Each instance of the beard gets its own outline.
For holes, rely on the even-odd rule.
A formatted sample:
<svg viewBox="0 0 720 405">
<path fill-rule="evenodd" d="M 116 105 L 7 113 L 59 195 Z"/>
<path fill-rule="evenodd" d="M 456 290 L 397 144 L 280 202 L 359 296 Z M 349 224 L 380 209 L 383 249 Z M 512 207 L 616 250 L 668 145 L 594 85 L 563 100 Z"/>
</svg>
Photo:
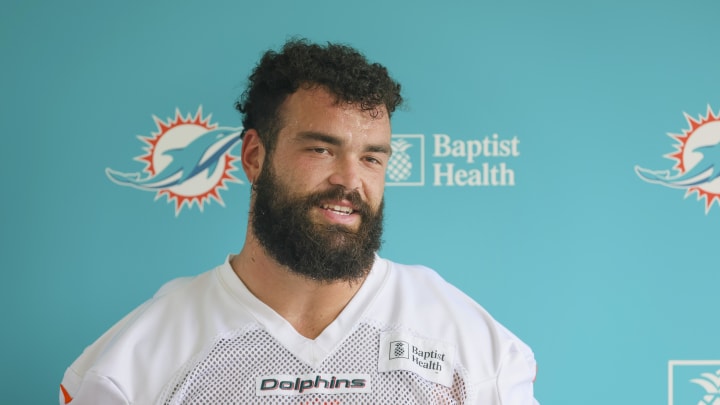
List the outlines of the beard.
<svg viewBox="0 0 720 405">
<path fill-rule="evenodd" d="M 325 191 L 302 196 L 293 196 L 279 180 L 273 171 L 271 160 L 266 160 L 264 167 L 253 185 L 255 196 L 251 223 L 254 234 L 267 253 L 278 263 L 288 268 L 293 272 L 314 280 L 327 282 L 360 280 L 366 276 L 374 261 L 375 253 L 381 246 L 384 200 L 375 211 L 364 201 L 357 190 L 347 191 L 343 186 L 336 186 Z M 338 201 L 344 199 L 350 201 L 360 216 L 360 223 L 357 231 L 340 224 L 323 224 L 313 222 L 310 215 L 312 210 L 320 206 L 323 201 Z"/>
</svg>

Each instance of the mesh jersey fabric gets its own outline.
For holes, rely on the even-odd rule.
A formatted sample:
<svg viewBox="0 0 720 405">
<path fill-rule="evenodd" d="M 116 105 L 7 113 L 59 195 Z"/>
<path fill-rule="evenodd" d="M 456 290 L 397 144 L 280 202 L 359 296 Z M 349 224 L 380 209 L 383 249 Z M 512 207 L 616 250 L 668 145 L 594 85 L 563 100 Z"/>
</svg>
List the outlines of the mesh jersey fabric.
<svg viewBox="0 0 720 405">
<path fill-rule="evenodd" d="M 476 303 L 427 267 L 402 265 L 377 257 L 372 269 L 358 292 L 338 317 L 315 339 L 307 339 L 297 333 L 288 322 L 251 294 L 229 266 L 229 258 L 220 266 L 196 277 L 174 280 L 162 287 L 155 296 L 125 317 L 88 348 L 66 371 L 62 384 L 73 405 L 96 404 L 450 404 L 527 405 L 537 404 L 533 394 L 535 360 L 531 350 Z"/>
</svg>

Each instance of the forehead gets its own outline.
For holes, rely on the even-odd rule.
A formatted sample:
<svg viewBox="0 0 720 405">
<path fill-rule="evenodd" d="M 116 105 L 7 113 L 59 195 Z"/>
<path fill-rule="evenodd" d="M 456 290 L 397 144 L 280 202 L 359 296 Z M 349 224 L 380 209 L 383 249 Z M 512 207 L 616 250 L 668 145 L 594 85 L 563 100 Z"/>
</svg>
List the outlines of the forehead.
<svg viewBox="0 0 720 405">
<path fill-rule="evenodd" d="M 329 130 L 334 127 L 338 130 L 342 127 L 358 129 L 364 129 L 375 132 L 390 132 L 390 124 L 389 115 L 384 105 L 380 105 L 370 110 L 363 110 L 359 104 L 340 101 L 337 97 L 322 86 L 315 86 L 308 88 L 302 87 L 287 97 L 281 106 L 280 113 L 284 128 L 302 127 L 306 130 Z"/>
</svg>

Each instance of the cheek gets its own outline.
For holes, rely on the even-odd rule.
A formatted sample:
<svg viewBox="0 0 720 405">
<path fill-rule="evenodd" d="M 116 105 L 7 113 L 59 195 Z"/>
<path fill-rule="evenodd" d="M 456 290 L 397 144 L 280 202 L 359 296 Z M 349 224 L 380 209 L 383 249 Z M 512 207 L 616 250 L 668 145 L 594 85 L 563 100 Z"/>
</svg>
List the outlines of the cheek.
<svg viewBox="0 0 720 405">
<path fill-rule="evenodd" d="M 327 176 L 315 166 L 299 164 L 292 167 L 284 167 L 285 173 L 284 180 L 288 187 L 296 193 L 305 194 L 320 191 L 327 186 Z"/>
<path fill-rule="evenodd" d="M 385 185 L 385 177 L 383 171 L 382 175 L 374 176 L 370 182 L 366 183 L 366 194 L 369 200 L 374 207 L 379 206 L 382 200 L 384 195 Z"/>
</svg>

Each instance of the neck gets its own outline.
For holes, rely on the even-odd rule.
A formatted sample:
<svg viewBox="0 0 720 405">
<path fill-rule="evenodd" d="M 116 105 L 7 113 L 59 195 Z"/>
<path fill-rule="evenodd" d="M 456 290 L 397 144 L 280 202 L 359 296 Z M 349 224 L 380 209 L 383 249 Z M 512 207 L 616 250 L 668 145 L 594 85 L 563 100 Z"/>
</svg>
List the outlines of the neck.
<svg viewBox="0 0 720 405">
<path fill-rule="evenodd" d="M 266 253 L 248 229 L 248 236 L 242 251 L 231 259 L 231 265 L 234 271 L 246 286 L 250 292 L 289 322 L 300 335 L 314 340 L 331 323 L 335 320 L 362 285 L 364 279 L 352 281 L 317 281 L 296 273 L 286 267 L 279 264 Z"/>
</svg>

